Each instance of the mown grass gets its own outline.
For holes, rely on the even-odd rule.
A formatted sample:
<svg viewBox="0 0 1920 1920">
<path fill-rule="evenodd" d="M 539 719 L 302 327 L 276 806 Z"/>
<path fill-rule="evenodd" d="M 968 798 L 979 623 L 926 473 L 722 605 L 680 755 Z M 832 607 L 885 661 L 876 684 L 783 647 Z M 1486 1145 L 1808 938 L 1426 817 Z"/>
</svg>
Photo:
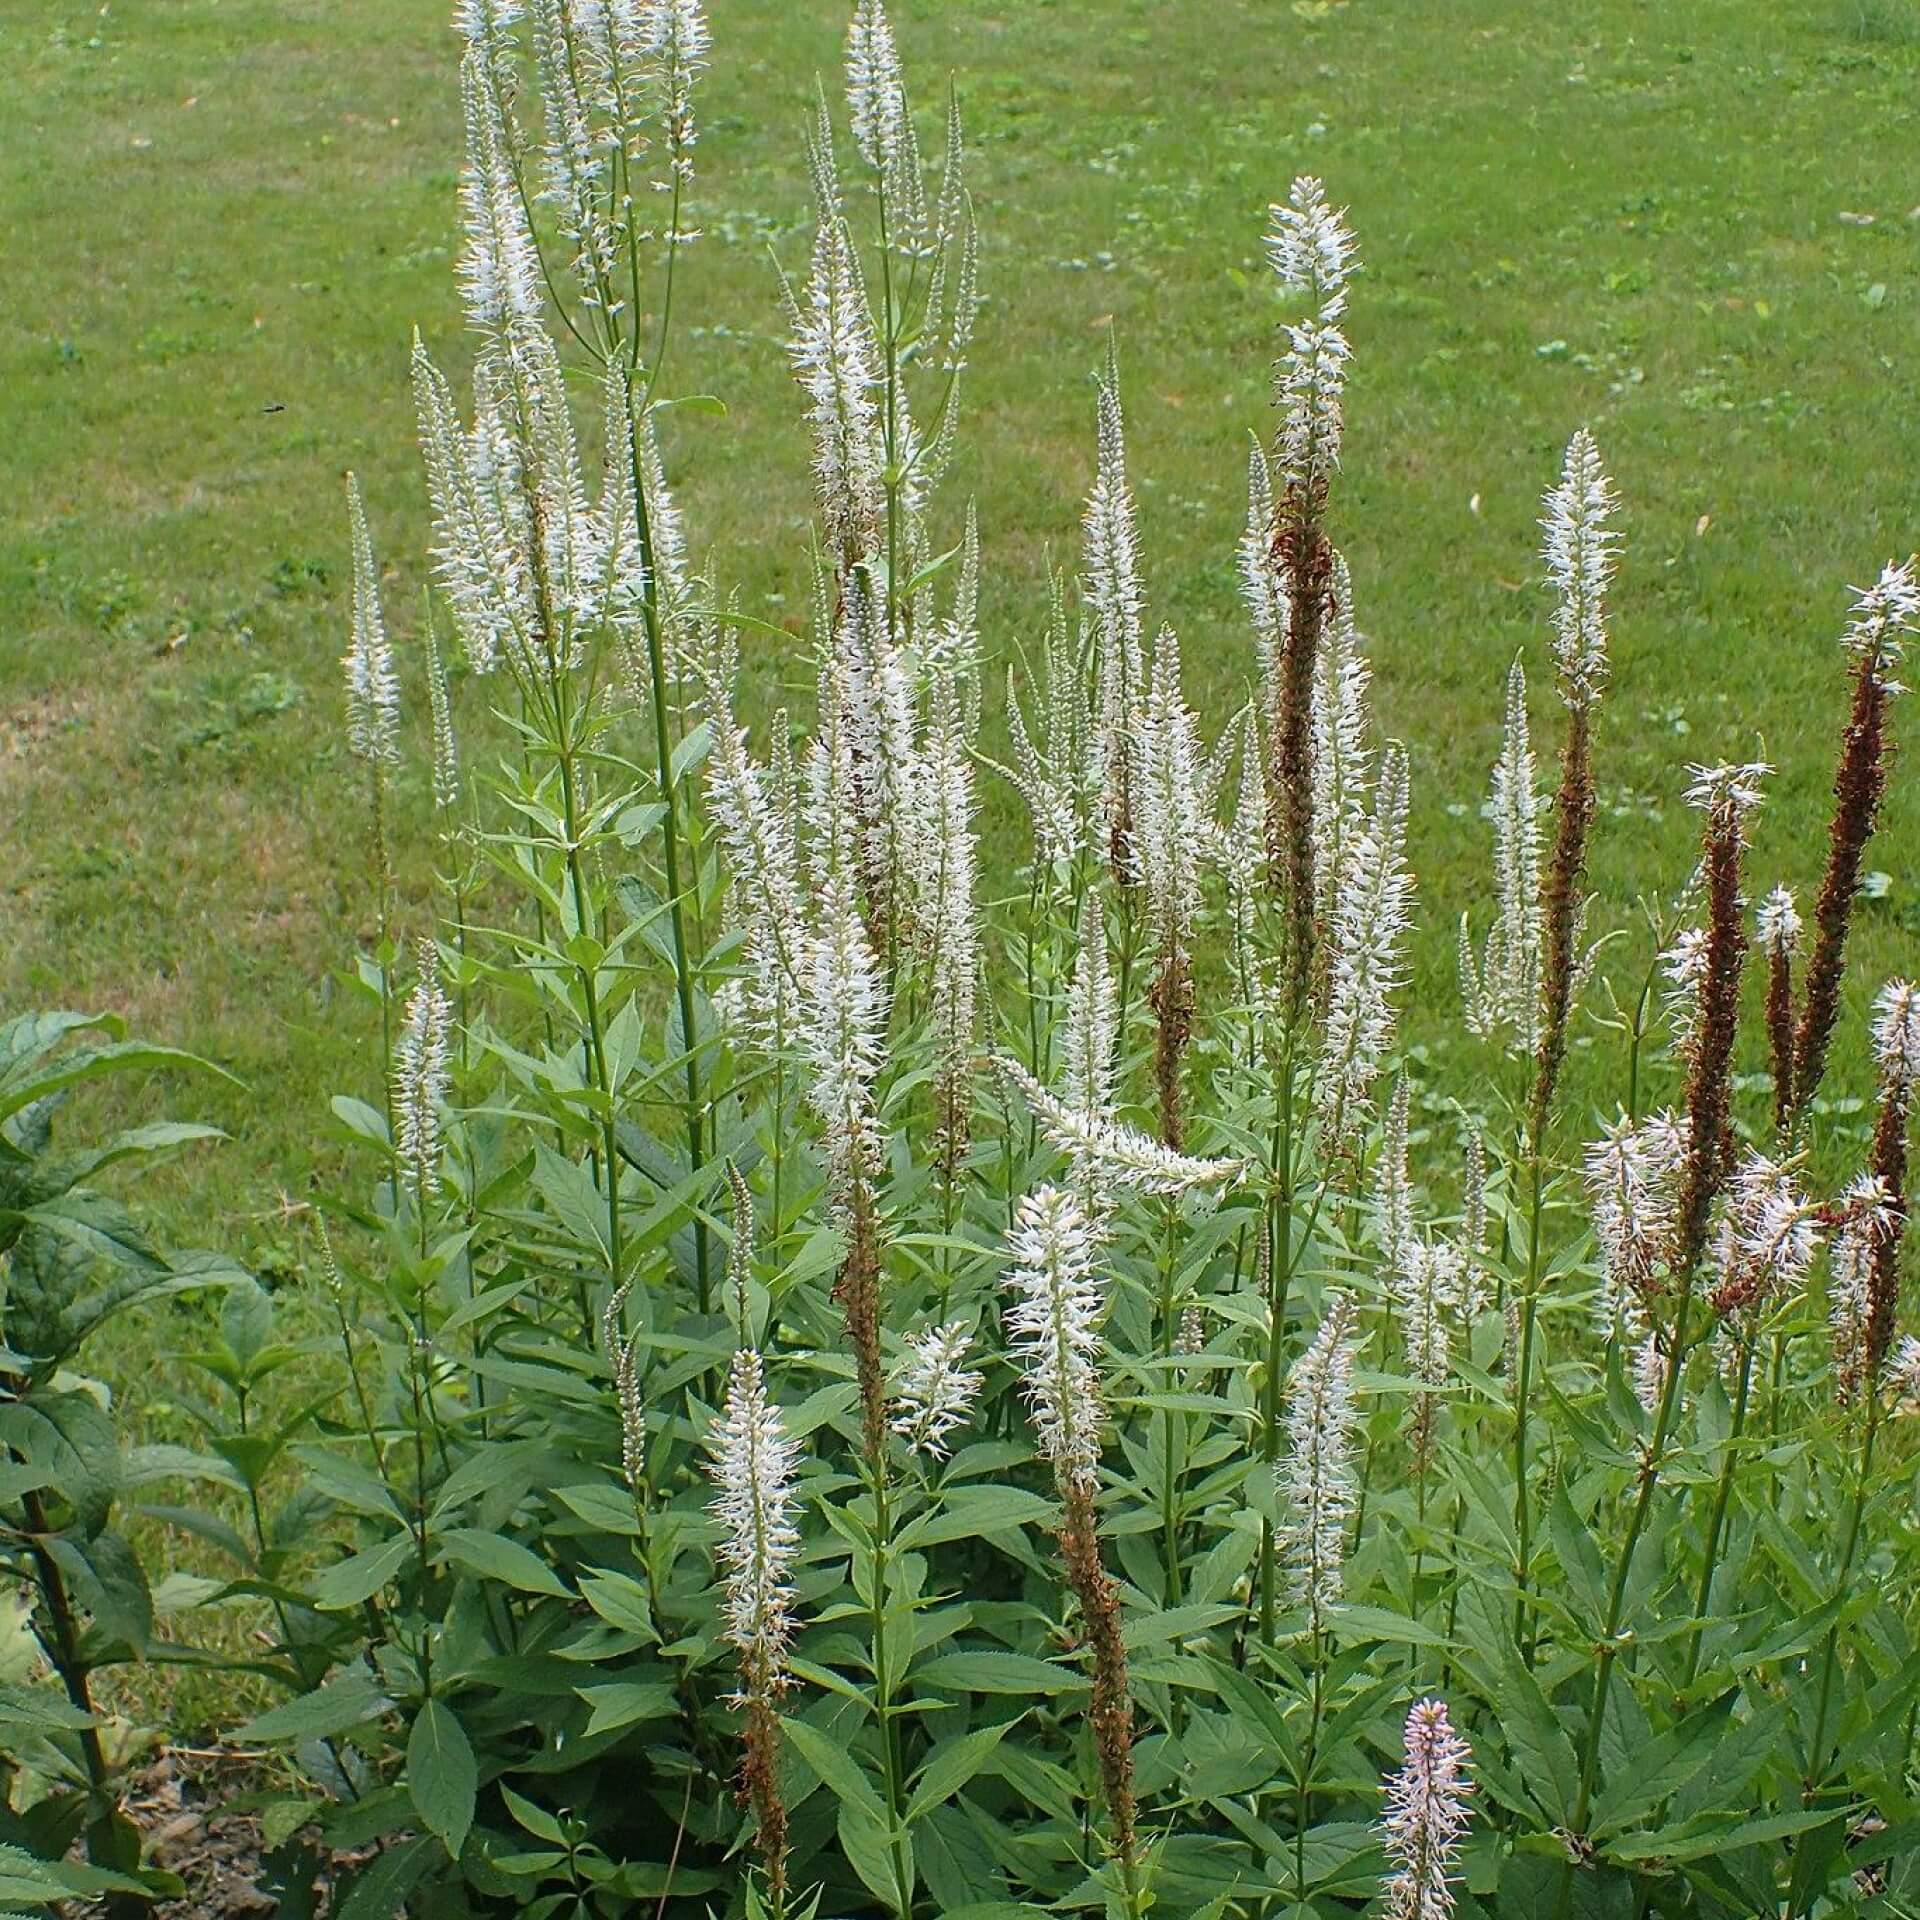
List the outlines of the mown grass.
<svg viewBox="0 0 1920 1920">
<path fill-rule="evenodd" d="M 1038 630 L 1044 557 L 1071 563 L 1091 451 L 1090 373 L 1110 321 L 1122 342 L 1154 615 L 1178 622 L 1211 727 L 1225 723 L 1251 671 L 1231 571 L 1248 428 L 1263 430 L 1274 299 L 1258 248 L 1266 204 L 1297 170 L 1324 173 L 1362 239 L 1347 477 L 1332 512 L 1372 641 L 1383 723 L 1412 743 L 1424 915 L 1412 1031 L 1429 1048 L 1453 1046 L 1452 925 L 1487 894 L 1480 804 L 1508 659 L 1545 651 L 1534 514 L 1572 426 L 1595 426 L 1628 506 L 1594 878 L 1622 924 L 1637 893 L 1673 887 L 1689 865 L 1679 763 L 1727 756 L 1778 761 L 1755 872 L 1809 888 L 1818 869 L 1843 670 L 1834 644 L 1853 583 L 1913 546 L 1919 218 L 1913 174 L 1920 26 L 1900 0 L 1706 0 L 1681 12 L 1642 0 L 1206 1 L 907 0 L 897 19 L 925 110 L 951 70 L 968 114 L 987 288 L 959 491 L 981 496 L 989 641 L 1003 650 Z M 4 1000 L 119 1007 L 144 1032 L 217 1058 L 250 1090 L 168 1089 L 235 1137 L 162 1183 L 176 1233 L 287 1271 L 297 1259 L 295 1216 L 331 1155 L 325 1095 L 372 1084 L 373 1031 L 336 976 L 371 930 L 362 818 L 339 727 L 346 584 L 342 473 L 363 475 L 398 629 L 416 626 L 424 513 L 405 378 L 411 327 L 459 357 L 452 265 L 457 106 L 444 0 L 201 0 L 100 6 L 17 0 L 0 20 L 0 196 L 10 212 L 0 319 L 0 416 L 11 507 L 0 538 L 0 805 L 10 823 Z M 674 425 L 669 458 L 710 569 L 761 618 L 800 624 L 808 494 L 770 257 L 803 253 L 798 127 L 815 74 L 835 69 L 842 6 L 719 0 L 695 210 L 707 236 L 686 264 L 670 390 L 721 394 L 729 410 Z M 1888 875 L 1856 948 L 1857 995 L 1912 959 L 1920 918 L 1920 783 L 1899 779 L 1873 863 Z M 406 871 L 410 918 L 431 911 L 422 862 Z M 163 1391 L 166 1376 L 122 1364 L 129 1393 Z"/>
</svg>

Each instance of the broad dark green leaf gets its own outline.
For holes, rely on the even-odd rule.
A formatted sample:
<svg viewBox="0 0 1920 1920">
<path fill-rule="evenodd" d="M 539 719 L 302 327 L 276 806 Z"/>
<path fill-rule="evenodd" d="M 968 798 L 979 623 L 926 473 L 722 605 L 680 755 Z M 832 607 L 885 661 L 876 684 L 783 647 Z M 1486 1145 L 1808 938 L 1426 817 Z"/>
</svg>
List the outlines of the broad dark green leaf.
<svg viewBox="0 0 1920 1920">
<path fill-rule="evenodd" d="M 477 1791 L 477 1769 L 474 1754 L 461 1721 L 453 1709 L 440 1699 L 429 1699 L 419 1709 L 409 1735 L 407 1751 L 407 1782 L 412 1801 L 429 1830 L 441 1839 L 449 1855 L 457 1859 L 472 1823 Z"/>
</svg>

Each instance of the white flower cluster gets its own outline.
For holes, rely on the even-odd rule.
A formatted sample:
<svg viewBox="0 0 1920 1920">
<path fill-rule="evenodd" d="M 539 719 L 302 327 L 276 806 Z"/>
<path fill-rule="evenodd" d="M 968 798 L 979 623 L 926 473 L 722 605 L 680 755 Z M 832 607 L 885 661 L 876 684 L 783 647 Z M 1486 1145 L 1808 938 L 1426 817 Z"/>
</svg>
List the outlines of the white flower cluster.
<svg viewBox="0 0 1920 1920">
<path fill-rule="evenodd" d="M 1531 1055 L 1540 1045 L 1544 1014 L 1543 997 L 1544 917 L 1541 893 L 1541 796 L 1536 785 L 1536 763 L 1530 739 L 1524 669 L 1517 659 L 1509 670 L 1501 754 L 1492 771 L 1489 811 L 1493 817 L 1496 914 L 1477 962 L 1465 914 L 1462 918 L 1459 955 L 1466 1024 L 1477 1037 L 1491 1041 L 1504 1038 L 1513 1051 Z"/>
<path fill-rule="evenodd" d="M 353 564 L 353 582 L 349 649 L 342 662 L 346 679 L 348 739 L 351 752 L 374 767 L 384 769 L 399 764 L 399 687 L 381 605 L 379 578 L 357 476 L 348 475 L 348 498 Z"/>
<path fill-rule="evenodd" d="M 974 1336 L 966 1322 L 958 1321 L 927 1328 L 908 1339 L 908 1354 L 895 1373 L 892 1430 L 903 1437 L 912 1450 L 940 1460 L 946 1456 L 950 1437 L 967 1423 L 984 1380 L 982 1374 L 964 1367 Z"/>
<path fill-rule="evenodd" d="M 439 978 L 438 950 L 424 939 L 418 947 L 418 980 L 407 1002 L 394 1052 L 393 1099 L 396 1133 L 394 1148 L 404 1186 L 418 1198 L 430 1191 L 436 1178 L 440 1152 L 440 1109 L 449 1088 L 449 1043 L 453 1012 Z"/>
<path fill-rule="evenodd" d="M 1916 579 L 1913 562 L 1886 565 L 1873 587 L 1853 590 L 1857 598 L 1843 644 L 1855 658 L 1865 663 L 1885 693 L 1896 694 L 1904 690 L 1891 676 L 1903 653 L 1905 638 L 1920 626 L 1920 579 Z"/>
<path fill-rule="evenodd" d="M 1468 1743 L 1453 1729 L 1446 1704 L 1436 1697 L 1418 1702 L 1407 1715 L 1404 1740 L 1405 1754 L 1402 1767 L 1388 1779 L 1381 1837 L 1397 1869 L 1385 1882 L 1387 1920 L 1446 1920 L 1455 1908 L 1452 1878 L 1469 1818 L 1468 1798 L 1472 1789 L 1465 1770 L 1472 1757 Z"/>
<path fill-rule="evenodd" d="M 1099 1230 L 1075 1195 L 1048 1185 L 1025 1197 L 1019 1204 L 1008 1248 L 1014 1261 L 1003 1283 L 1014 1299 L 1004 1318 L 1014 1357 L 1025 1373 L 1024 1387 L 1042 1450 L 1051 1462 L 1063 1488 L 1089 1492 L 1097 1485 L 1102 1407 L 1098 1362 L 1106 1303 L 1104 1278 L 1094 1262 Z"/>
<path fill-rule="evenodd" d="M 1342 1594 L 1347 1531 L 1358 1493 L 1354 1464 L 1354 1371 L 1360 1342 L 1354 1337 L 1358 1309 L 1350 1293 L 1330 1292 L 1316 1334 L 1288 1377 L 1285 1417 L 1287 1447 L 1276 1467 L 1277 1489 L 1286 1516 L 1279 1534 L 1293 1600 L 1307 1609 L 1315 1633 Z"/>
<path fill-rule="evenodd" d="M 1606 594 L 1612 575 L 1617 534 L 1609 524 L 1618 501 L 1591 433 L 1581 428 L 1567 447 L 1561 481 L 1545 495 L 1543 521 L 1546 570 L 1559 598 L 1555 616 L 1555 651 L 1562 695 L 1570 707 L 1583 708 L 1604 688 L 1608 672 Z"/>
<path fill-rule="evenodd" d="M 1343 425 L 1343 397 L 1350 346 L 1339 324 L 1346 307 L 1346 285 L 1356 265 L 1354 239 L 1341 214 L 1328 206 L 1320 180 L 1305 175 L 1293 181 L 1286 204 L 1272 206 L 1267 245 L 1268 259 L 1285 290 L 1305 294 L 1312 306 L 1307 318 L 1286 325 L 1287 347 L 1276 368 L 1276 402 L 1282 414 L 1276 449 L 1280 478 L 1289 493 L 1317 502 L 1339 464 Z"/>
<path fill-rule="evenodd" d="M 740 1654 L 746 1688 L 767 1697 L 782 1686 L 794 1624 L 791 1572 L 801 1542 L 794 1521 L 794 1481 L 798 1454 L 779 1409 L 768 1398 L 761 1355 L 751 1347 L 736 1350 L 730 1367 L 724 1407 L 708 1437 L 710 1472 L 719 1492 L 709 1508 L 723 1529 L 717 1554 L 724 1573 L 725 1636 Z"/>
<path fill-rule="evenodd" d="M 1352 852 L 1363 834 L 1374 773 L 1369 694 L 1372 674 L 1354 618 L 1351 577 L 1344 557 L 1335 552 L 1332 562 L 1332 608 L 1316 662 L 1310 718 L 1312 765 L 1312 839 L 1317 908 L 1324 921 L 1336 914 L 1340 889 L 1349 872 Z"/>
<path fill-rule="evenodd" d="M 1405 979 L 1405 950 L 1414 880 L 1404 861 L 1409 801 L 1409 767 L 1405 749 L 1391 744 L 1382 755 L 1379 777 L 1365 825 L 1350 847 L 1341 873 L 1327 936 L 1329 978 L 1321 1065 L 1315 1088 L 1316 1105 L 1328 1149 L 1337 1152 L 1367 1113 L 1372 1086 L 1396 1029 L 1393 996 Z"/>
<path fill-rule="evenodd" d="M 1687 1148 L 1686 1121 L 1663 1111 L 1635 1125 L 1623 1120 L 1586 1151 L 1585 1176 L 1601 1261 L 1602 1285 L 1597 1307 L 1600 1337 L 1607 1340 L 1622 1330 L 1636 1332 L 1644 1322 L 1644 1300 L 1663 1282 L 1676 1220 L 1679 1179 Z"/>
</svg>

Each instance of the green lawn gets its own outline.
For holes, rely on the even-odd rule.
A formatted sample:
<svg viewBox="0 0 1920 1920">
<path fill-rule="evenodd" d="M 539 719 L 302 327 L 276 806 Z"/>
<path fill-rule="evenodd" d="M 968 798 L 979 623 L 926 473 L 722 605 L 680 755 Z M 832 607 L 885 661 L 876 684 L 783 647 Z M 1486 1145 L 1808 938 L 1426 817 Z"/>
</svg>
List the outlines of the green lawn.
<svg viewBox="0 0 1920 1920">
<path fill-rule="evenodd" d="M 1757 878 L 1813 882 L 1840 706 L 1845 592 L 1917 538 L 1912 438 L 1920 376 L 1920 11 L 1911 0 L 1571 0 L 1183 0 L 905 0 L 897 22 L 926 113 L 951 69 L 968 114 L 987 288 L 959 489 L 979 490 L 993 641 L 1037 631 L 1043 556 L 1071 560 L 1091 455 L 1091 372 L 1109 317 L 1121 333 L 1154 610 L 1180 624 L 1210 727 L 1225 722 L 1251 669 L 1231 575 L 1249 427 L 1263 429 L 1274 298 L 1258 251 L 1265 206 L 1298 170 L 1323 173 L 1361 238 L 1347 478 L 1332 513 L 1374 646 L 1383 721 L 1411 741 L 1425 925 L 1416 997 L 1452 1015 L 1451 925 L 1486 889 L 1479 805 L 1508 658 L 1545 650 L 1533 517 L 1572 426 L 1595 426 L 1627 504 L 1616 688 L 1605 715 L 1596 881 L 1618 908 L 1687 868 L 1676 761 L 1764 755 L 1783 764 L 1760 835 Z M 4 1001 L 119 1007 L 146 1033 L 217 1057 L 253 1092 L 168 1091 L 237 1136 L 166 1192 L 184 1233 L 270 1262 L 291 1237 L 278 1215 L 330 1156 L 324 1096 L 372 1072 L 363 1012 L 333 984 L 370 916 L 336 667 L 345 631 L 343 472 L 363 475 L 397 628 L 414 627 L 425 511 L 405 376 L 411 327 L 460 356 L 452 267 L 457 108 L 446 0 L 11 0 L 0 19 L 0 459 L 9 505 L 0 548 L 0 804 L 9 820 Z M 844 7 L 819 0 L 717 0 L 696 209 L 707 236 L 688 261 L 670 389 L 723 395 L 727 417 L 684 415 L 668 450 L 700 547 L 756 614 L 799 621 L 808 481 L 768 251 L 804 252 L 798 126 L 816 70 L 833 74 Z M 1917 782 L 1903 780 L 1872 863 L 1892 875 L 1856 951 L 1858 992 L 1911 959 L 1920 917 Z"/>
</svg>

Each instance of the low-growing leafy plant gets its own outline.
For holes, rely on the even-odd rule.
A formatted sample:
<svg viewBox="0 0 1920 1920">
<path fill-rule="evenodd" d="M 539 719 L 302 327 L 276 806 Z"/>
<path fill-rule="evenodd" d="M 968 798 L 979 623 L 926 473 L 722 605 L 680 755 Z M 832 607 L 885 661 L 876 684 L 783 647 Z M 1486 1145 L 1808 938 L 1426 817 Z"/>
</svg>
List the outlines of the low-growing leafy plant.
<svg viewBox="0 0 1920 1920">
<path fill-rule="evenodd" d="M 176 1448 L 125 1444 L 107 1387 L 76 1370 L 83 1343 L 133 1307 L 241 1278 L 218 1257 L 161 1249 L 122 1199 L 92 1183 L 108 1167 L 147 1161 L 218 1134 L 209 1127 L 164 1121 L 126 1129 L 98 1146 L 57 1143 L 54 1120 L 71 1090 L 117 1073 L 200 1062 L 169 1048 L 127 1040 L 117 1018 L 61 1012 L 19 1015 L 0 1027 L 0 1576 L 21 1590 L 25 1611 L 0 1644 L 0 1903 L 9 1911 L 99 1894 L 110 1913 L 143 1912 L 153 1897 L 182 1890 L 169 1876 L 143 1865 L 141 1835 L 124 1813 L 94 1676 L 153 1652 L 156 1594 L 147 1568 L 117 1520 L 154 1483 L 207 1476 L 212 1464 Z M 81 1842 L 87 1865 L 64 1859 Z M 166 1657 L 191 1659 L 191 1650 L 174 1646 Z"/>
<path fill-rule="evenodd" d="M 1526 661 L 1509 676 L 1487 891 L 1461 922 L 1465 1039 L 1446 1078 L 1402 1050 L 1413 758 L 1372 723 L 1367 643 L 1336 534 L 1355 239 L 1316 179 L 1294 180 L 1266 240 L 1285 307 L 1272 446 L 1254 448 L 1239 570 L 1252 638 L 1246 707 L 1206 718 L 1188 707 L 1174 628 L 1149 622 L 1115 349 L 1100 374 L 1082 570 L 1034 614 L 1031 670 L 990 718 L 977 589 L 994 515 L 942 501 L 980 294 L 958 106 L 930 178 L 885 10 L 858 0 L 847 45 L 850 165 L 824 100 L 807 139 L 815 241 L 786 302 L 815 475 L 811 726 L 741 723 L 796 645 L 693 572 L 659 437 L 706 27 L 694 0 L 514 8 L 466 0 L 463 290 L 476 345 L 470 418 L 422 342 L 413 351 L 438 584 L 419 646 L 444 890 L 433 926 L 403 930 L 387 872 L 401 684 L 357 489 L 348 738 L 364 774 L 379 940 L 358 971 L 384 1039 L 384 1081 L 333 1102 L 368 1171 L 318 1251 L 341 1361 L 332 1403 L 261 1432 L 248 1409 L 277 1352 L 249 1296 L 201 1360 L 240 1409 L 217 1448 L 252 1502 L 278 1460 L 299 1459 L 305 1492 L 225 1544 L 273 1610 L 290 1695 L 240 1731 L 297 1752 L 321 1839 L 362 1857 L 335 1888 L 336 1912 L 1005 1915 L 1030 1908 L 1197 1915 L 1895 1915 L 1920 1896 L 1911 1438 L 1920 1349 L 1898 1326 L 1920 994 L 1896 980 L 1872 997 L 1873 1131 L 1863 1165 L 1820 1099 L 1848 1007 L 1847 935 L 1887 775 L 1900 653 L 1920 606 L 1910 565 L 1856 594 L 1830 856 L 1809 929 L 1783 889 L 1750 912 L 1762 766 L 1675 770 L 1700 819 L 1700 865 L 1637 923 L 1588 894 L 1608 740 L 1618 501 L 1593 436 L 1576 432 L 1543 511 L 1559 777 L 1542 793 Z M 1577 1038 L 1618 1056 L 1616 1114 L 1571 1112 L 1562 1070 Z M 1020 856 L 981 832 L 977 781 L 1004 776 L 1031 819 Z M 291 1911 L 310 1898 L 322 1852 L 295 1840 L 275 1863 Z M 331 1525 L 311 1580 L 292 1549 L 323 1512 Z M 507 750 L 473 764 L 481 697 Z M 469 669 L 457 703 L 440 658 L 448 628 Z"/>
</svg>

